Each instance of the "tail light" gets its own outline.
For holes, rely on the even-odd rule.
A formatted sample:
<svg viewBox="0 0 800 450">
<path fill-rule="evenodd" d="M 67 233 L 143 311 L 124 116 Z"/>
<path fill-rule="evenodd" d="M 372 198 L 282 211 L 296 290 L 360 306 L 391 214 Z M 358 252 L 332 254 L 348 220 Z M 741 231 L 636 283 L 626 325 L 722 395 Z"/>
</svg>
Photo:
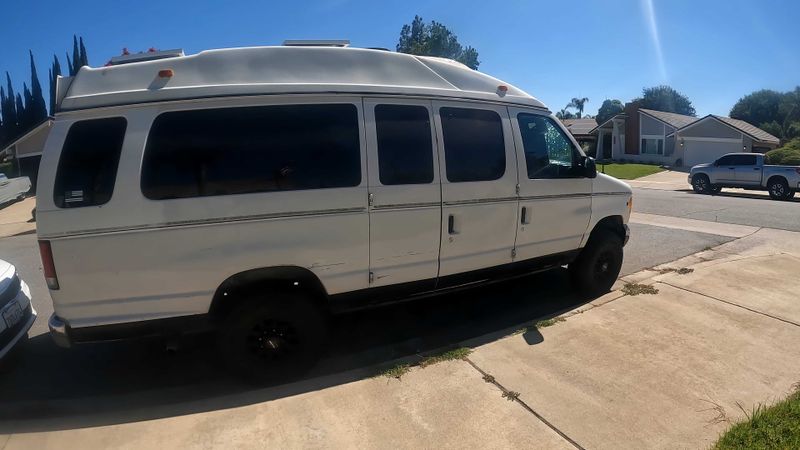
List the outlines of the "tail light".
<svg viewBox="0 0 800 450">
<path fill-rule="evenodd" d="M 45 279 L 47 285 L 50 290 L 58 290 L 59 287 L 50 241 L 41 240 L 38 241 Z"/>
</svg>

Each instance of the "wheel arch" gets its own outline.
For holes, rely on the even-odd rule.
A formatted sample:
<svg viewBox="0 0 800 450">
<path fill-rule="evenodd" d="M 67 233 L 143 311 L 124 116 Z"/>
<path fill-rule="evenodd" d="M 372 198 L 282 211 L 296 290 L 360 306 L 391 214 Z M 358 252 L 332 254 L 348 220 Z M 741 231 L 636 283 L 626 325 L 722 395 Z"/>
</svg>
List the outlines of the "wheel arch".
<svg viewBox="0 0 800 450">
<path fill-rule="evenodd" d="M 609 231 L 617 235 L 624 241 L 626 236 L 626 231 L 624 221 L 622 215 L 609 215 L 596 222 L 596 223 L 589 234 L 584 243 L 588 243 L 592 238 L 602 231 Z"/>
<path fill-rule="evenodd" d="M 314 303 L 321 308 L 328 310 L 328 294 L 321 280 L 309 269 L 297 266 L 274 266 L 253 269 L 237 273 L 224 280 L 215 291 L 209 310 L 209 316 L 213 319 L 222 319 L 238 304 L 256 292 L 276 292 L 296 290 L 300 289 L 309 296 Z"/>
<path fill-rule="evenodd" d="M 788 179 L 783 175 L 779 174 L 773 174 L 768 178 L 766 183 L 766 187 L 769 187 L 770 183 L 775 180 L 782 180 L 788 187 L 789 185 Z"/>
</svg>

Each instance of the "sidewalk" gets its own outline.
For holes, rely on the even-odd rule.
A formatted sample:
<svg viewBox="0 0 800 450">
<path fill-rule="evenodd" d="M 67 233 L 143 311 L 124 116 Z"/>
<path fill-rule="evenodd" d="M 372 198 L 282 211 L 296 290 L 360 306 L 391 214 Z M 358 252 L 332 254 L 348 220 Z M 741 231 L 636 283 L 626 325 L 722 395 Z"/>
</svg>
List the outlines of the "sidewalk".
<svg viewBox="0 0 800 450">
<path fill-rule="evenodd" d="M 36 207 L 36 201 L 35 197 L 29 197 L 21 201 L 14 203 L 0 210 L 0 238 L 33 232 L 36 230 L 36 224 L 32 220 L 31 210 Z"/>
<path fill-rule="evenodd" d="M 658 294 L 630 296 L 616 290 L 564 316 L 565 320 L 542 329 L 531 328 L 485 344 L 462 343 L 475 349 L 466 359 L 413 368 L 400 378 L 370 377 L 365 373 L 329 376 L 357 381 L 309 380 L 317 389 L 296 389 L 303 394 L 291 395 L 292 385 L 274 387 L 235 395 L 278 398 L 245 406 L 225 407 L 239 402 L 218 398 L 203 399 L 211 412 L 177 415 L 168 408 L 150 415 L 164 418 L 105 426 L 70 429 L 72 417 L 43 420 L 36 428 L 43 430 L 0 437 L 3 450 L 34 448 L 152 448 L 374 447 L 599 448 L 707 448 L 728 425 L 758 404 L 783 398 L 800 379 L 800 304 L 796 300 L 800 285 L 800 233 L 763 229 L 719 229 L 742 238 L 626 278 L 658 288 Z M 693 269 L 688 274 L 675 273 L 678 268 Z M 692 221 L 674 226 L 701 226 Z"/>
</svg>

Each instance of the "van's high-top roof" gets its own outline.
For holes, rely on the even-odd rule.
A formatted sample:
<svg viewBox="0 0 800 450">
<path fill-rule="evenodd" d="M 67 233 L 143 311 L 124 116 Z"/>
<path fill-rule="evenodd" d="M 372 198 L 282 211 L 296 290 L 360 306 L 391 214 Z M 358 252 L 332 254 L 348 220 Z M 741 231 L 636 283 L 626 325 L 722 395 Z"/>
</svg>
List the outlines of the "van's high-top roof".
<svg viewBox="0 0 800 450">
<path fill-rule="evenodd" d="M 74 79 L 61 79 L 59 111 L 65 111 L 119 105 L 198 98 L 245 95 L 299 93 L 358 93 L 399 95 L 422 95 L 502 101 L 543 108 L 543 104 L 523 91 L 509 84 L 448 59 L 416 56 L 388 51 L 347 47 L 257 47 L 211 50 L 188 56 L 180 56 L 99 68 L 82 67 Z M 158 73 L 169 69 L 173 72 L 171 78 Z M 500 86 L 508 87 L 505 93 Z"/>
</svg>

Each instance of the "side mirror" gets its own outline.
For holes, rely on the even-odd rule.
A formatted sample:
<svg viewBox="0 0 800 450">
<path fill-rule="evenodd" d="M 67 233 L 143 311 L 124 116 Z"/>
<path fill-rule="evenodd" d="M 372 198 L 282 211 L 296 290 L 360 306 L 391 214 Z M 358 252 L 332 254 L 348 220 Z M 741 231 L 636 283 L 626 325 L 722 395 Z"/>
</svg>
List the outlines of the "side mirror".
<svg viewBox="0 0 800 450">
<path fill-rule="evenodd" d="M 585 157 L 584 164 L 583 162 L 584 172 L 585 176 L 589 178 L 597 178 L 597 171 L 595 159 L 590 157 Z"/>
</svg>

